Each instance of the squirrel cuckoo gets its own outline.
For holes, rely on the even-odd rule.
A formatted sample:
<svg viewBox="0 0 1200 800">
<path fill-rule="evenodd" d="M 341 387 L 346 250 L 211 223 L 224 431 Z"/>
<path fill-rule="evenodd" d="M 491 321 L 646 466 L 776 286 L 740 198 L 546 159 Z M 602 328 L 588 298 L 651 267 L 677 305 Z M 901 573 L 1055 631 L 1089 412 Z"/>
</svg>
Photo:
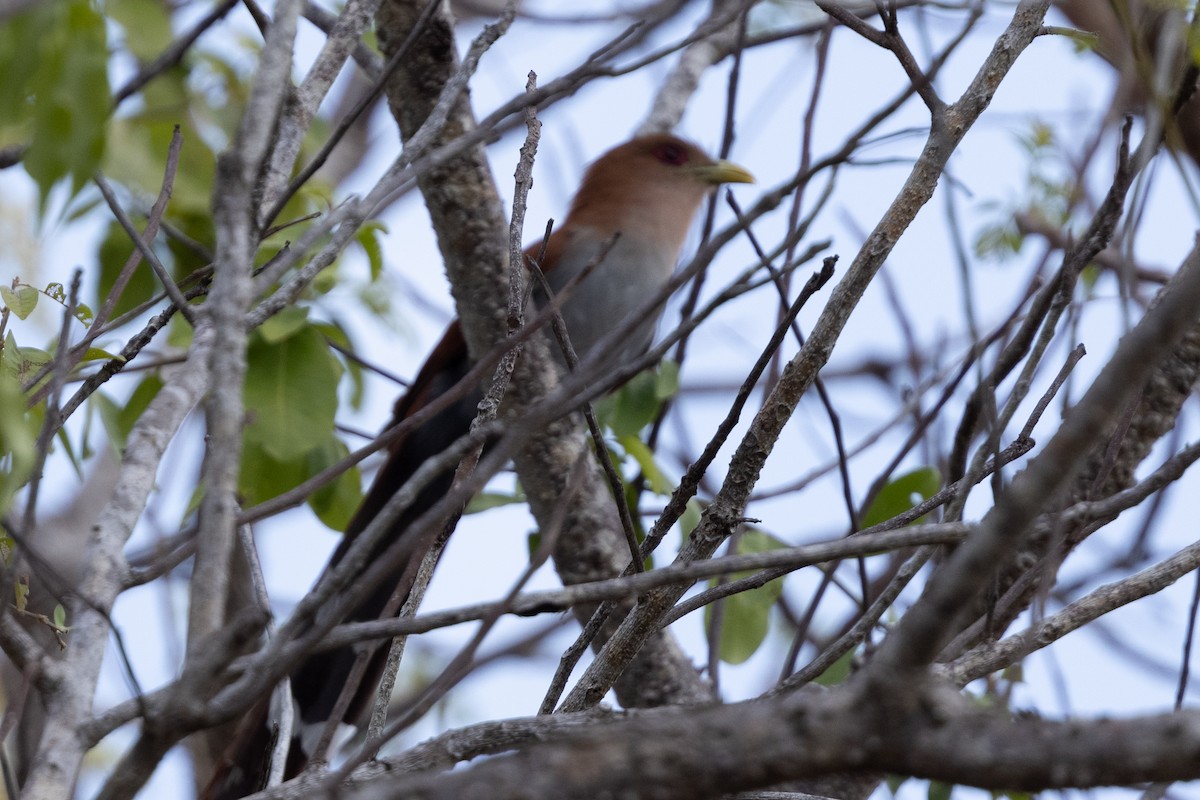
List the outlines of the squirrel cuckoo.
<svg viewBox="0 0 1200 800">
<path fill-rule="evenodd" d="M 673 272 L 689 228 L 704 198 L 721 183 L 754 181 L 745 168 L 709 157 L 696 145 L 672 135 L 648 135 L 632 139 L 600 156 L 586 171 L 563 225 L 549 236 L 540 265 L 551 288 L 557 293 L 609 246 L 600 263 L 576 287 L 561 311 L 570 341 L 582 360 L 595 342 L 627 316 L 626 312 L 660 289 Z M 426 459 L 435 456 L 467 432 L 481 395 L 478 391 L 453 404 L 395 443 L 326 569 L 338 564 L 352 543 Z M 312 654 L 291 674 L 291 688 L 298 709 L 297 724 L 285 776 L 298 774 L 311 754 L 307 752 L 332 714 L 355 663 L 356 650 L 349 647 Z M 462 380 L 469 366 L 465 342 L 458 321 L 452 323 L 406 393 L 396 403 L 391 425 L 395 425 Z M 234 798 L 255 790 L 264 777 L 269 737 L 261 723 L 262 734 L 232 745 L 205 795 L 211 798 Z M 376 556 L 405 534 L 407 527 L 451 487 L 452 470 L 427 484 L 414 503 L 399 517 L 376 549 Z M 369 711 L 387 651 L 382 647 L 377 650 L 342 721 L 355 723 Z M 388 605 L 396 585 L 381 585 L 349 614 L 352 621 L 377 620 Z M 657 319 L 656 315 L 636 325 L 617 358 L 636 356 L 649 346 Z M 539 242 L 524 253 L 531 261 L 542 250 Z M 265 702 L 258 716 L 265 723 Z"/>
</svg>

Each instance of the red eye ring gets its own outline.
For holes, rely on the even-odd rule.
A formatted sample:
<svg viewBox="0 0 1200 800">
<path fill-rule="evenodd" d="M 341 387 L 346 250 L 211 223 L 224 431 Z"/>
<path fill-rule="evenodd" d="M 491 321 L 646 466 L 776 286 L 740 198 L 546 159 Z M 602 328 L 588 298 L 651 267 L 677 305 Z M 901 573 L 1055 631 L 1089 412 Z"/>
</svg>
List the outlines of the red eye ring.
<svg viewBox="0 0 1200 800">
<path fill-rule="evenodd" d="M 680 166 L 687 162 L 688 158 L 686 151 L 682 148 L 674 144 L 666 143 L 668 144 L 662 144 L 655 148 L 654 155 L 660 162 L 675 166 Z"/>
</svg>

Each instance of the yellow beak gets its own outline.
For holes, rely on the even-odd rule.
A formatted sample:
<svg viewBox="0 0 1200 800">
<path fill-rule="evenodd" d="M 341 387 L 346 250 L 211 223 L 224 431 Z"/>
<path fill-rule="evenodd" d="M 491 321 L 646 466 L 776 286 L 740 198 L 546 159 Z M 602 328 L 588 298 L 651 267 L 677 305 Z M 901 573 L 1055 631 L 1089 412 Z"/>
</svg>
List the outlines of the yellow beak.
<svg viewBox="0 0 1200 800">
<path fill-rule="evenodd" d="M 742 166 L 726 160 L 719 160 L 710 164 L 693 167 L 694 172 L 701 180 L 715 185 L 725 183 L 755 183 L 755 177 Z"/>
</svg>

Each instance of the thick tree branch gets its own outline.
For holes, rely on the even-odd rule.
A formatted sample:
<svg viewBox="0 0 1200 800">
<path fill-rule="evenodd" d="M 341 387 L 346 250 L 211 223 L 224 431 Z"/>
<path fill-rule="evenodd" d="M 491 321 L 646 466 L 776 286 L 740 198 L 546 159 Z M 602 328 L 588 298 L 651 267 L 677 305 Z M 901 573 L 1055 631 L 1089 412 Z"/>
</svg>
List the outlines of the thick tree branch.
<svg viewBox="0 0 1200 800">
<path fill-rule="evenodd" d="M 802 693 L 780 702 L 755 702 L 709 708 L 660 709 L 643 712 L 630 719 L 602 722 L 508 756 L 498 756 L 466 770 L 376 781 L 349 794 L 357 800 L 391 797 L 468 800 L 512 795 L 531 800 L 581 800 L 607 796 L 697 800 L 835 771 L 854 772 L 879 770 L 995 789 L 1016 788 L 1032 791 L 1067 786 L 1097 786 L 1200 777 L 1200 711 L 1120 720 L 1047 721 L 978 711 L 945 687 L 925 690 L 921 710 L 888 720 L 877 716 L 858 682 L 827 693 Z"/>
<path fill-rule="evenodd" d="M 73 629 L 71 645 L 61 662 L 63 679 L 59 691 L 47 694 L 47 722 L 23 796 L 35 800 L 57 800 L 70 794 L 83 758 L 90 744 L 80 730 L 91 715 L 96 683 L 110 633 L 107 615 L 122 587 L 125 564 L 122 551 L 146 505 L 162 455 L 183 420 L 207 389 L 208 365 L 213 338 L 210 329 L 204 326 L 196 331 L 187 362 L 156 396 L 131 432 L 121 466 L 121 473 L 111 500 L 95 522 L 89 547 L 90 556 L 78 592 L 87 601 L 73 603 L 69 613 Z"/>
</svg>

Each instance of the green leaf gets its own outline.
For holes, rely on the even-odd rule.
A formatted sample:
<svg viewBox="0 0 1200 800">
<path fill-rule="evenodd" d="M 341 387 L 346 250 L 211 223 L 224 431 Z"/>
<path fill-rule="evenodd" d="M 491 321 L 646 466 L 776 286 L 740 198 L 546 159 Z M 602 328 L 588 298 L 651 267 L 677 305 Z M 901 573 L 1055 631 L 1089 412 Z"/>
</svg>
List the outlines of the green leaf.
<svg viewBox="0 0 1200 800">
<path fill-rule="evenodd" d="M 344 531 L 361 503 L 363 497 L 360 472 L 355 466 L 340 474 L 330 483 L 315 491 L 308 499 L 309 506 L 324 524 L 336 531 Z M 332 435 L 326 443 L 310 451 L 307 461 L 309 478 L 349 456 L 348 446 Z"/>
<path fill-rule="evenodd" d="M 337 406 L 337 387 L 341 368 L 318 331 L 309 325 L 282 341 L 270 344 L 260 335 L 253 336 L 248 351 L 244 398 L 251 422 L 246 430 L 246 440 L 258 443 L 275 461 L 286 462 L 297 459 L 326 442 L 333 433 L 334 417 Z"/>
<path fill-rule="evenodd" d="M 84 477 L 82 458 L 76 451 L 67 432 L 67 428 L 59 428 L 55 437 L 61 444 L 67 456 L 69 462 L 74 469 L 78 478 L 82 481 Z"/>
<path fill-rule="evenodd" d="M 935 467 L 922 467 L 895 478 L 883 487 L 860 521 L 861 527 L 865 529 L 888 520 L 911 509 L 937 492 L 941 484 L 941 475 Z M 921 522 L 917 519 L 914 524 Z"/>
<path fill-rule="evenodd" d="M 308 472 L 306 461 L 300 459 L 282 460 L 274 458 L 260 442 L 248 438 L 244 443 L 241 458 L 239 481 L 239 493 L 247 505 L 256 505 L 271 499 L 293 488 L 306 479 Z"/>
<path fill-rule="evenodd" d="M 635 435 L 618 436 L 618 441 L 628 454 L 637 462 L 651 490 L 658 494 L 667 495 L 671 493 L 674 487 L 657 464 L 652 450 Z"/>
<path fill-rule="evenodd" d="M 938 781 L 931 781 L 928 788 L 927 795 L 928 800 L 950 800 L 952 796 L 954 785 L 945 783 Z"/>
<path fill-rule="evenodd" d="M 191 239 L 211 247 L 213 242 L 211 213 L 209 209 L 212 193 L 215 156 L 198 129 L 199 123 L 189 121 L 188 112 L 203 114 L 203 95 L 192 95 L 183 70 L 161 74 L 141 92 L 146 108 L 131 115 L 112 120 L 103 165 L 106 174 L 119 177 L 123 185 L 152 197 L 157 194 L 162 185 L 164 165 L 175 125 L 180 124 L 184 139 L 166 218 Z M 199 256 L 173 238 L 167 238 L 167 249 L 176 257 L 174 273 L 177 279 L 201 265 Z M 128 102 L 121 108 L 122 116 L 130 111 Z M 126 236 L 126 245 L 133 245 Z"/>
<path fill-rule="evenodd" d="M 40 293 L 32 286 L 25 284 L 20 284 L 14 288 L 0 286 L 0 297 L 8 309 L 20 319 L 25 320 L 33 311 L 37 305 Z"/>
<path fill-rule="evenodd" d="M 362 248 L 367 257 L 371 282 L 377 281 L 381 276 L 384 268 L 383 251 L 380 238 L 388 232 L 387 226 L 377 221 L 368 221 L 361 226 L 355 235 L 355 240 Z"/>
<path fill-rule="evenodd" d="M 56 627 L 65 630 L 67 629 L 65 608 L 61 604 L 57 604 L 53 611 L 53 622 Z"/>
<path fill-rule="evenodd" d="M 849 677 L 856 651 L 852 650 L 844 654 L 819 676 L 815 678 L 815 682 L 820 685 L 830 687 L 843 683 Z"/>
<path fill-rule="evenodd" d="M 206 491 L 206 487 L 202 479 L 197 484 L 190 495 L 189 500 L 181 516 L 180 527 L 184 527 L 183 522 L 194 516 L 198 510 L 204 498 Z"/>
<path fill-rule="evenodd" d="M 164 385 L 162 379 L 155 373 L 150 373 L 140 382 L 131 395 L 122 412 L 120 420 L 124 431 L 128 435 L 134 425 Z"/>
<path fill-rule="evenodd" d="M 661 405 L 661 400 L 657 392 L 658 378 L 653 372 L 642 372 L 635 376 L 618 391 L 606 399 L 606 417 L 609 426 L 618 437 L 634 436 L 655 419 Z"/>
<path fill-rule="evenodd" d="M 488 492 L 484 491 L 477 494 L 470 500 L 464 513 L 473 514 L 482 512 L 494 508 L 523 503 L 525 499 L 521 494 L 517 493 L 512 494 L 496 492 Z"/>
<path fill-rule="evenodd" d="M 765 607 L 747 596 L 753 592 L 742 592 L 723 599 L 722 626 L 719 650 L 719 657 L 723 662 L 736 665 L 746 662 L 757 650 L 764 640 L 769 629 L 769 607 Z M 712 609 L 708 606 L 705 613 L 706 626 L 712 625 Z"/>
<path fill-rule="evenodd" d="M 17 379 L 5 370 L 0 372 L 0 516 L 8 511 L 14 494 L 27 481 L 34 462 L 36 434 L 25 408 L 24 397 Z M 9 352 L 6 346 L 5 355 Z"/>
<path fill-rule="evenodd" d="M 699 500 L 692 498 L 687 503 L 684 511 L 679 520 L 679 524 L 685 540 L 699 524 L 703 513 L 704 507 Z"/>
<path fill-rule="evenodd" d="M 83 361 L 108 360 L 116 359 L 122 362 L 125 360 L 123 356 L 115 354 L 98 347 L 89 347 L 85 352 L 81 360 Z"/>
<path fill-rule="evenodd" d="M 350 391 L 349 402 L 351 407 L 357 410 L 361 409 L 363 400 L 365 396 L 365 385 L 364 370 L 360 362 L 346 356 L 342 353 L 338 353 L 339 360 L 346 369 L 346 373 L 350 380 Z M 313 326 L 332 343 L 349 352 L 354 352 L 355 348 L 348 334 L 339 322 L 315 322 Z"/>
<path fill-rule="evenodd" d="M 974 247 L 975 254 L 980 258 L 1001 261 L 1019 252 L 1024 242 L 1024 235 L 1007 218 L 1004 222 L 984 228 L 978 235 Z"/>
<path fill-rule="evenodd" d="M 659 363 L 655 376 L 655 396 L 660 401 L 668 399 L 676 395 L 680 387 L 678 363 L 670 359 L 665 359 Z"/>
<path fill-rule="evenodd" d="M 118 406 L 112 398 L 101 392 L 97 392 L 92 398 L 96 403 L 103 424 L 111 442 L 118 452 L 123 450 L 133 426 L 163 386 L 161 378 L 156 374 L 150 373 L 138 384 L 123 407 Z"/>
<path fill-rule="evenodd" d="M 1084 296 L 1090 298 L 1103 271 L 1096 264 L 1092 263 L 1086 266 L 1080 271 L 1079 278 L 1079 282 Z"/>
<path fill-rule="evenodd" d="M 52 358 L 51 354 L 37 348 L 18 346 L 12 330 L 9 330 L 5 339 L 0 366 L 5 374 L 15 377 L 23 383 L 32 378 L 42 367 L 50 362 Z"/>
<path fill-rule="evenodd" d="M 108 227 L 98 250 L 99 276 L 96 287 L 95 303 L 100 306 L 113 294 L 118 276 L 135 248 L 124 229 L 114 221 Z M 149 265 L 142 263 L 135 269 L 117 300 L 112 314 L 118 317 L 150 299 L 158 290 L 159 284 Z"/>
<path fill-rule="evenodd" d="M 98 415 L 112 445 L 119 452 L 125 447 L 125 437 L 120 432 L 117 422 L 120 412 L 120 408 L 111 396 L 102 391 L 97 391 L 89 398 L 89 402 Z"/>
<path fill-rule="evenodd" d="M 624 483 L 623 501 L 627 509 L 631 510 L 631 522 L 635 541 L 640 544 L 645 540 L 646 532 L 640 516 L 635 511 L 638 500 L 638 487 L 632 483 Z M 644 561 L 644 571 L 651 571 L 654 567 L 653 554 L 649 554 Z M 612 454 L 612 448 L 609 449 Z"/>
<path fill-rule="evenodd" d="M 1077 54 L 1096 51 L 1100 43 L 1100 37 L 1094 33 L 1077 29 L 1056 28 L 1055 31 L 1067 37 L 1072 43 L 1073 51 Z"/>
<path fill-rule="evenodd" d="M 719 655 L 722 661 L 731 664 L 742 664 L 755 653 L 764 640 L 769 628 L 769 617 L 771 609 L 782 593 L 782 579 L 777 578 L 757 588 L 737 593 L 724 599 L 721 623 Z M 738 554 L 764 552 L 784 548 L 788 545 L 763 531 L 748 527 L 739 537 L 736 550 Z M 728 576 L 730 582 L 749 576 L 751 571 Z M 706 625 L 712 625 L 712 606 L 705 609 Z M 716 586 L 716 580 L 709 583 Z"/>
<path fill-rule="evenodd" d="M 124 45 L 139 61 L 145 63 L 154 59 L 172 42 L 173 34 L 166 5 L 156 0 L 106 0 L 105 9 L 108 16 L 124 29 Z"/>
<path fill-rule="evenodd" d="M 289 338 L 308 326 L 308 309 L 303 307 L 289 307 L 270 317 L 259 327 L 258 332 L 264 342 L 268 344 L 276 344 Z"/>
<path fill-rule="evenodd" d="M 347 456 L 349 448 L 331 434 L 326 440 L 310 450 L 304 458 L 285 460 L 276 459 L 260 443 L 248 440 L 243 447 L 239 485 L 239 491 L 247 505 L 255 505 L 269 500 L 294 488 Z M 358 468 L 351 468 L 310 495 L 307 502 L 318 518 L 330 528 L 339 531 L 344 530 L 362 500 L 361 477 Z"/>
<path fill-rule="evenodd" d="M 1033 796 L 1030 793 L 1017 791 L 1007 791 L 999 792 L 993 791 L 992 794 L 993 798 L 1006 798 L 1009 800 L 1033 800 Z"/>
<path fill-rule="evenodd" d="M 175 348 L 184 349 L 188 349 L 191 345 L 194 335 L 194 330 L 190 324 L 182 314 L 175 314 L 168 325 L 167 334 L 167 344 Z"/>
<path fill-rule="evenodd" d="M 52 3 L 32 3 L 21 13 L 9 17 L 0 28 L 0 74 L 5 78 L 0 83 L 0 124 L 8 125 L 29 120 L 32 113 L 32 82 L 40 63 L 45 42 L 52 37 L 57 11 Z"/>
<path fill-rule="evenodd" d="M 537 554 L 541 544 L 541 537 L 540 530 L 534 530 L 527 535 L 527 547 L 530 560 L 532 560 Z"/>
<path fill-rule="evenodd" d="M 31 372 L 39 369 L 48 364 L 53 360 L 53 356 L 48 352 L 39 348 L 27 347 L 19 347 L 19 353 L 26 370 Z"/>
<path fill-rule="evenodd" d="M 108 49 L 105 19 L 88 0 L 71 0 L 53 4 L 54 18 L 48 34 L 40 44 L 38 69 L 29 78 L 29 86 L 34 99 L 32 106 L 32 136 L 23 163 L 27 172 L 39 186 L 43 212 L 50 189 L 63 178 L 71 178 L 71 195 L 75 194 L 96 171 L 103 157 L 110 96 L 107 74 Z"/>
<path fill-rule="evenodd" d="M 14 603 L 18 611 L 24 611 L 27 607 L 29 591 L 30 591 L 29 580 L 28 575 L 18 575 L 14 580 Z"/>
</svg>

